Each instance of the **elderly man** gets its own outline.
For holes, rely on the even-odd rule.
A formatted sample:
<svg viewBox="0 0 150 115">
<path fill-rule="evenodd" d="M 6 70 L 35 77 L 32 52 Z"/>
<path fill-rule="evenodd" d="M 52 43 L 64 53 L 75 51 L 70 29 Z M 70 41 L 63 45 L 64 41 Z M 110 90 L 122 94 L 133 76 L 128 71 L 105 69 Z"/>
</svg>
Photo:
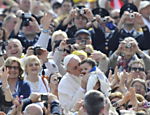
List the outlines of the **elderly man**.
<svg viewBox="0 0 150 115">
<path fill-rule="evenodd" d="M 144 25 L 147 25 L 150 31 L 150 1 L 141 1 L 140 4 L 139 8 L 139 12 L 142 14 L 144 23 L 146 24 Z"/>
<path fill-rule="evenodd" d="M 79 67 L 80 61 L 81 61 L 79 57 L 73 54 L 71 54 L 67 56 L 64 59 L 64 65 L 67 72 L 66 73 L 63 77 L 59 84 L 58 89 L 58 94 L 60 102 L 65 111 L 68 111 L 66 112 L 73 110 L 74 105 L 76 104 L 78 100 L 82 98 L 84 95 L 84 94 L 86 87 L 87 83 L 87 79 L 82 80 L 84 79 L 82 78 L 81 80 L 80 74 L 81 70 L 80 69 L 80 65 Z"/>
</svg>

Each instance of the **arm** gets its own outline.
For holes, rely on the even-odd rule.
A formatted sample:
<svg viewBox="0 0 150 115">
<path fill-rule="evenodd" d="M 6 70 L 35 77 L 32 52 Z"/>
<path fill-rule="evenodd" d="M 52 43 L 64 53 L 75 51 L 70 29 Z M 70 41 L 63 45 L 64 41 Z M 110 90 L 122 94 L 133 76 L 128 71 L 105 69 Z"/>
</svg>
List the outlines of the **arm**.
<svg viewBox="0 0 150 115">
<path fill-rule="evenodd" d="M 29 97 L 31 93 L 31 91 L 30 87 L 28 83 L 23 81 L 19 81 L 23 83 L 20 87 L 19 85 L 20 89 L 20 92 L 18 92 L 19 95 L 17 96 L 23 95 L 23 97 L 24 99 Z M 20 82 L 20 84 L 21 84 L 21 83 Z"/>
</svg>

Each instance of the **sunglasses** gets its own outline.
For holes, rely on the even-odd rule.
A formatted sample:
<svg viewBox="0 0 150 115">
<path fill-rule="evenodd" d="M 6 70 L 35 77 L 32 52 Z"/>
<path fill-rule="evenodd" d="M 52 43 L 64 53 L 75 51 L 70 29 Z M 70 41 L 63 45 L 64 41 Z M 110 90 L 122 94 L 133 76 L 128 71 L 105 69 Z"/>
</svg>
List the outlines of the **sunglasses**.
<svg viewBox="0 0 150 115">
<path fill-rule="evenodd" d="M 20 68 L 17 66 L 6 66 L 6 68 L 11 69 L 18 70 Z"/>
<path fill-rule="evenodd" d="M 82 38 L 83 37 L 78 37 L 75 39 L 80 40 L 90 40 L 90 37 L 86 37 Z"/>
<path fill-rule="evenodd" d="M 115 19 L 119 19 L 121 17 L 117 16 L 115 16 L 111 18 Z"/>
<path fill-rule="evenodd" d="M 131 71 L 144 71 L 144 68 L 131 67 L 130 70 Z"/>
</svg>

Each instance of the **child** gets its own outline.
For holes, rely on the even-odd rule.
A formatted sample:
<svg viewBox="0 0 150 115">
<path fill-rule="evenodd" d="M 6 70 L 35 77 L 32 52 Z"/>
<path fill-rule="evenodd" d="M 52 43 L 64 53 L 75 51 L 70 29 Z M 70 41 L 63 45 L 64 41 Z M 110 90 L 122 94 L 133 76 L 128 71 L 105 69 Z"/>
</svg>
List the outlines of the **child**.
<svg viewBox="0 0 150 115">
<path fill-rule="evenodd" d="M 96 89 L 100 88 L 101 91 L 107 96 L 109 96 L 110 91 L 109 93 L 110 89 L 111 90 L 109 81 L 108 80 L 104 74 L 105 73 L 101 72 L 101 70 L 96 67 L 96 62 L 93 60 L 89 58 L 84 60 L 83 60 L 80 65 L 81 69 L 81 74 L 84 75 L 89 75 L 88 83 L 87 84 L 87 88 L 86 90 L 88 91 L 96 88 Z M 97 88 L 98 83 L 99 85 Z"/>
</svg>

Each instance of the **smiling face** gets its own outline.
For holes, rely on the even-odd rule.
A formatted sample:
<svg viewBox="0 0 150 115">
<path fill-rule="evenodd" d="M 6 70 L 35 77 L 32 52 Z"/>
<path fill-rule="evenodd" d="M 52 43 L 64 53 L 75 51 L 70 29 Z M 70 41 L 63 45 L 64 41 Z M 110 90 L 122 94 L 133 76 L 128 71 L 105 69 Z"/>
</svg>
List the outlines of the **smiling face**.
<svg viewBox="0 0 150 115">
<path fill-rule="evenodd" d="M 22 53 L 22 47 L 21 43 L 17 40 L 11 40 L 13 41 L 9 41 L 7 46 L 6 49 L 6 53 L 8 57 L 10 56 L 14 56 L 20 58 Z"/>
<path fill-rule="evenodd" d="M 12 62 L 13 63 L 9 66 L 6 66 L 7 69 L 8 67 L 8 72 L 9 74 L 8 78 L 11 79 L 17 78 L 19 75 L 19 64 L 16 62 Z"/>
<path fill-rule="evenodd" d="M 25 68 L 26 73 L 30 76 L 37 76 L 41 68 L 39 61 L 35 60 L 29 60 L 29 61 L 26 65 L 26 70 Z"/>
<path fill-rule="evenodd" d="M 89 73 L 92 68 L 92 66 L 87 63 L 84 63 L 80 65 L 81 70 L 81 74 L 83 74 L 84 75 Z"/>
</svg>

